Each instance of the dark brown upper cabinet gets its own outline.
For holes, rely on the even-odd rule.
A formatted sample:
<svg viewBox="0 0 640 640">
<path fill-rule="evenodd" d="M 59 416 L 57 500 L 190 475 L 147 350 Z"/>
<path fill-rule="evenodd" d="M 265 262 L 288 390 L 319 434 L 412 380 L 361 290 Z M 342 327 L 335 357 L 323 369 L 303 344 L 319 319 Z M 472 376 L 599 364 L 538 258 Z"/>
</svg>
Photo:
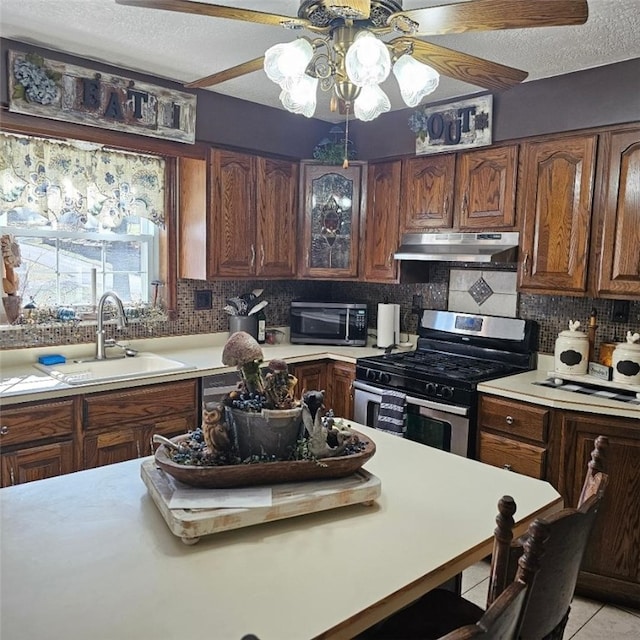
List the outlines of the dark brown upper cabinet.
<svg viewBox="0 0 640 640">
<path fill-rule="evenodd" d="M 359 272 L 358 260 L 360 245 L 362 216 L 366 195 L 366 162 L 350 162 L 348 168 L 323 165 L 303 160 L 300 172 L 300 203 L 299 226 L 301 233 L 299 245 L 299 275 L 303 277 L 355 279 Z"/>
<path fill-rule="evenodd" d="M 598 191 L 595 203 L 594 219 L 595 235 L 593 244 L 594 284 L 595 294 L 599 297 L 628 298 L 640 298 L 640 126 L 625 130 L 602 133 L 598 158 L 599 172 Z"/>
<path fill-rule="evenodd" d="M 586 295 L 587 275 L 597 140 L 597 135 L 579 135 L 525 142 L 521 146 L 521 161 L 518 179 L 518 217 L 523 221 L 519 278 L 520 290 L 547 294 Z"/>
</svg>

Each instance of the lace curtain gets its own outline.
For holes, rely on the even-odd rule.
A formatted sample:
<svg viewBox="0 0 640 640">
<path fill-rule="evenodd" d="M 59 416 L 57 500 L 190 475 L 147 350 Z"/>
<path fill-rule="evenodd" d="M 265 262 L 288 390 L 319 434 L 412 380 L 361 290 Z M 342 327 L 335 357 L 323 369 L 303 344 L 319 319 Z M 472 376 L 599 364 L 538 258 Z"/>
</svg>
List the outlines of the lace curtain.
<svg viewBox="0 0 640 640">
<path fill-rule="evenodd" d="M 75 231 L 116 231 L 127 218 L 139 216 L 150 220 L 161 227 L 164 223 L 165 163 L 162 158 L 121 152 L 99 148 L 84 148 L 83 143 L 71 143 L 0 133 L 0 210 L 13 212 L 9 219 L 12 225 Z"/>
</svg>

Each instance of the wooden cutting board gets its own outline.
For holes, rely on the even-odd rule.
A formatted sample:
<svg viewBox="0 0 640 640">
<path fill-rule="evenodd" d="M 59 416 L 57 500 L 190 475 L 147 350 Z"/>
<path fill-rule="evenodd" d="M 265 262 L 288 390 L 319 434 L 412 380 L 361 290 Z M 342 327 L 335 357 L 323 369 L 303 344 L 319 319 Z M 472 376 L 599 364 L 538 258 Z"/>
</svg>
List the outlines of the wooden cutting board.
<svg viewBox="0 0 640 640">
<path fill-rule="evenodd" d="M 360 503 L 370 506 L 381 493 L 381 483 L 379 478 L 363 469 L 347 477 L 327 480 L 280 484 L 272 486 L 272 504 L 268 507 L 205 509 L 169 509 L 169 503 L 173 493 L 177 488 L 188 490 L 188 486 L 181 483 L 157 467 L 154 459 L 143 461 L 141 468 L 141 476 L 152 498 L 172 533 L 181 538 L 185 544 L 195 544 L 202 536 L 278 520 Z"/>
</svg>

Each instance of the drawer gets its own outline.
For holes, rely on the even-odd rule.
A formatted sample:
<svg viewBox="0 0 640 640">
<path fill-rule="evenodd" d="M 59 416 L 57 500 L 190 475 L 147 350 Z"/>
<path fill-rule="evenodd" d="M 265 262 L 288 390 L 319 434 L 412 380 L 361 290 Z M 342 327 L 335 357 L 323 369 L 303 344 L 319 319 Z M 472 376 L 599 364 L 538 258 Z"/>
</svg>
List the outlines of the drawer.
<svg viewBox="0 0 640 640">
<path fill-rule="evenodd" d="M 550 410 L 546 408 L 489 396 L 481 396 L 480 402 L 479 423 L 481 429 L 489 429 L 503 432 L 508 435 L 526 438 L 543 444 L 547 442 L 548 425 L 550 417 Z"/>
<path fill-rule="evenodd" d="M 544 479 L 545 475 L 546 449 L 503 437 L 480 432 L 479 457 L 480 461 L 494 466 L 503 468 L 532 477 Z"/>
<path fill-rule="evenodd" d="M 108 392 L 87 396 L 83 399 L 83 428 L 88 429 L 114 427 L 127 422 L 141 422 L 147 424 L 152 424 L 161 421 L 161 417 L 179 414 L 192 413 L 195 419 L 198 414 L 197 397 L 197 379 L 187 381 L 155 385 L 146 387 L 142 387 L 128 391 L 120 391 Z"/>
<path fill-rule="evenodd" d="M 28 404 L 15 408 L 3 408 L 0 420 L 0 446 L 4 448 L 8 446 L 23 444 L 46 439 L 63 436 L 68 436 L 72 434 L 74 421 L 73 400 L 66 401 Z"/>
</svg>

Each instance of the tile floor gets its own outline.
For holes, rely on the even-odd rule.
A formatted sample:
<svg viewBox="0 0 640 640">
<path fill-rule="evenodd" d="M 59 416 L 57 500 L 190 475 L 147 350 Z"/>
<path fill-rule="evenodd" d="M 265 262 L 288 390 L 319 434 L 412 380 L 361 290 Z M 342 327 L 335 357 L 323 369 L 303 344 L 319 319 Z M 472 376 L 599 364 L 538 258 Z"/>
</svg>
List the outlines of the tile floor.
<svg viewBox="0 0 640 640">
<path fill-rule="evenodd" d="M 611 605 L 575 596 L 563 640 L 638 640 L 640 636 L 640 611 Z M 481 561 L 463 572 L 462 589 L 465 598 L 473 602 L 479 606 L 484 607 L 488 585 L 489 563 L 485 561 Z"/>
</svg>

